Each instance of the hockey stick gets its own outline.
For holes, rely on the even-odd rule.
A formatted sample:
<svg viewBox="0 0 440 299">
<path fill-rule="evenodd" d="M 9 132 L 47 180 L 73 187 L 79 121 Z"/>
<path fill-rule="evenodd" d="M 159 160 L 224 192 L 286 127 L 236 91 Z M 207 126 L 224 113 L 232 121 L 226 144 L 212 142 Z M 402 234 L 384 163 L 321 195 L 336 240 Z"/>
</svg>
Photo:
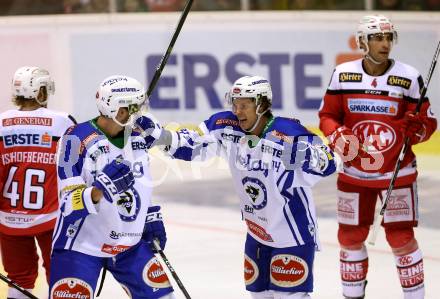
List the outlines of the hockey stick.
<svg viewBox="0 0 440 299">
<path fill-rule="evenodd" d="M 187 1 L 181 15 L 176 28 L 173 34 L 167 49 L 164 55 L 163 55 L 159 64 L 156 68 L 156 70 L 150 82 L 147 90 L 145 94 L 146 99 L 148 100 L 157 84 L 158 80 L 159 80 L 163 70 L 171 54 L 173 48 L 182 28 L 188 14 L 191 9 L 194 0 L 187 0 Z M 130 126 L 125 126 L 124 135 L 124 144 L 127 144 L 129 136 L 130 136 L 133 128 Z M 129 148 L 124 147 L 124 150 L 128 156 L 132 156 L 132 153 Z"/>
<path fill-rule="evenodd" d="M 159 254 L 169 270 L 177 284 L 181 290 L 184 295 L 186 299 L 191 299 L 190 295 L 189 294 L 181 281 L 173 267 L 171 265 L 168 259 L 161 248 L 158 239 L 154 238 L 156 239 L 153 239 L 153 245 L 156 250 Z"/>
<path fill-rule="evenodd" d="M 375 244 L 380 226 L 384 217 L 388 202 L 391 196 L 391 193 L 394 187 L 395 181 L 399 172 L 401 163 L 403 160 L 409 147 L 409 137 L 407 136 L 404 141 L 404 143 L 395 166 L 390 184 L 387 191 L 386 196 L 382 203 L 382 205 L 379 214 L 375 218 L 368 240 L 369 244 L 373 245 Z M 421 91 L 421 94 L 415 109 L 414 114 L 419 114 L 421 106 L 426 94 L 427 90 L 429 84 L 436 65 L 440 50 L 440 41 L 439 41 L 427 76 L 426 81 Z"/>
<path fill-rule="evenodd" d="M 8 278 L 0 273 L 0 279 L 7 283 L 19 291 L 23 294 L 27 296 L 29 298 L 33 299 L 37 299 L 39 298 L 35 296 L 31 293 Z"/>
<path fill-rule="evenodd" d="M 193 0 L 188 0 L 185 5 L 180 18 L 177 26 L 169 44 L 167 49 L 160 62 L 156 69 L 156 70 L 147 90 L 146 95 L 147 99 L 151 95 L 157 83 L 166 64 L 169 58 L 175 43 L 179 35 L 184 23 L 193 3 Z"/>
<path fill-rule="evenodd" d="M 171 54 L 173 48 L 182 28 L 188 14 L 191 9 L 194 0 L 187 0 L 187 1 L 183 10 L 180 18 L 171 39 L 167 49 L 165 53 L 162 57 L 160 62 L 156 69 L 156 70 L 150 82 L 147 90 L 145 96 L 148 100 L 157 84 L 158 80 L 159 80 L 163 70 Z"/>
</svg>

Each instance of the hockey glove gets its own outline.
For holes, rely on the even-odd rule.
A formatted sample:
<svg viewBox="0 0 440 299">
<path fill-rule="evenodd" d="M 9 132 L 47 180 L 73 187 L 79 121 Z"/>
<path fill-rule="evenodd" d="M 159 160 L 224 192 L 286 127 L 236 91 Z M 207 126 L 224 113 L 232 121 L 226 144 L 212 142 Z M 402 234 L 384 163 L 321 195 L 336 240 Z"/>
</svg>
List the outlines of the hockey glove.
<svg viewBox="0 0 440 299">
<path fill-rule="evenodd" d="M 404 137 L 408 137 L 411 145 L 419 143 L 423 140 L 426 135 L 426 127 L 424 123 L 423 118 L 420 114 L 415 114 L 411 111 L 407 111 L 404 116 L 400 123 L 400 129 Z"/>
<path fill-rule="evenodd" d="M 160 206 L 150 206 L 148 209 L 148 213 L 145 222 L 142 238 L 144 240 L 150 245 L 153 252 L 157 252 L 153 244 L 154 238 L 159 240 L 160 247 L 163 251 L 167 240 L 166 233 L 162 217 L 162 213 L 160 211 Z"/>
<path fill-rule="evenodd" d="M 101 172 L 97 174 L 96 179 L 92 185 L 102 191 L 105 199 L 111 203 L 114 201 L 115 196 L 126 191 L 131 188 L 134 184 L 134 177 L 132 173 L 129 165 L 127 161 L 122 161 L 116 159 L 111 162 L 104 167 Z"/>
<path fill-rule="evenodd" d="M 351 129 L 345 126 L 341 126 L 332 133 L 329 137 L 329 147 L 337 154 L 342 158 L 343 162 L 356 167 L 360 169 L 362 158 L 372 159 L 373 157 L 367 152 L 363 149 L 363 145 L 360 143 L 358 138 L 356 137 Z"/>
<path fill-rule="evenodd" d="M 154 118 L 151 114 L 147 116 L 143 115 L 137 119 L 135 123 L 137 127 L 141 130 L 141 136 L 145 139 L 148 148 L 152 147 L 154 145 L 155 141 L 159 139 L 162 133 L 163 128 L 162 127 Z"/>
<path fill-rule="evenodd" d="M 308 145 L 306 152 L 306 158 L 304 162 L 302 167 L 303 171 L 309 173 L 323 176 L 327 176 L 331 174 L 336 171 L 336 162 L 332 153 L 326 146 L 322 144 L 316 145 Z"/>
</svg>

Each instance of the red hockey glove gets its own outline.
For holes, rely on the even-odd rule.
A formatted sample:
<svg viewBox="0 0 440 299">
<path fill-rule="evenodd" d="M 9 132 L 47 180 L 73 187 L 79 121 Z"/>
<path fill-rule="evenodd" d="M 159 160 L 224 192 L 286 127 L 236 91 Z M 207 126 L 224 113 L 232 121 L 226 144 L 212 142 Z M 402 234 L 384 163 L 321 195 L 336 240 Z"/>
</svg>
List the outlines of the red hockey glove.
<svg viewBox="0 0 440 299">
<path fill-rule="evenodd" d="M 426 127 L 424 123 L 423 118 L 420 114 L 415 114 L 411 111 L 407 111 L 403 117 L 400 122 L 400 129 L 404 137 L 408 137 L 411 145 L 417 144 L 423 140 L 426 135 Z"/>
<path fill-rule="evenodd" d="M 360 144 L 359 139 L 356 137 L 351 129 L 345 126 L 341 126 L 332 133 L 329 137 L 329 145 L 332 150 L 338 154 L 339 154 L 343 161 L 360 169 L 361 165 L 362 158 L 373 158 L 370 154 L 365 151 L 362 144 Z"/>
</svg>

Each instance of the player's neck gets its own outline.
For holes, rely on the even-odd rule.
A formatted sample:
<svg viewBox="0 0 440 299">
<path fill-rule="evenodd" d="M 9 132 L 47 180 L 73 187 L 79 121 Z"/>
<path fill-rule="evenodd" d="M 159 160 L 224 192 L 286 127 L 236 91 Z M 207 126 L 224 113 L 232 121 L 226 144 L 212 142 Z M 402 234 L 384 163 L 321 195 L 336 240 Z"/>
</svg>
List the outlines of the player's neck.
<svg viewBox="0 0 440 299">
<path fill-rule="evenodd" d="M 28 101 L 24 101 L 22 105 L 20 106 L 18 110 L 23 111 L 33 111 L 43 107 L 46 107 L 39 104 L 34 100 L 26 100 Z"/>
<path fill-rule="evenodd" d="M 96 122 L 96 123 L 101 131 L 103 132 L 108 136 L 113 137 L 117 136 L 120 132 L 124 130 L 124 128 L 119 125 L 112 119 L 103 116 L 99 116 Z"/>
<path fill-rule="evenodd" d="M 384 74 L 388 69 L 391 64 L 391 60 L 388 59 L 388 60 L 382 63 L 378 64 L 375 63 L 367 58 L 364 58 L 362 62 L 364 70 L 368 75 L 373 76 L 380 76 Z"/>
<path fill-rule="evenodd" d="M 260 137 L 262 134 L 266 126 L 270 119 L 265 115 L 264 115 L 262 116 L 261 116 L 260 120 L 257 126 L 250 134 L 253 135 Z"/>
</svg>

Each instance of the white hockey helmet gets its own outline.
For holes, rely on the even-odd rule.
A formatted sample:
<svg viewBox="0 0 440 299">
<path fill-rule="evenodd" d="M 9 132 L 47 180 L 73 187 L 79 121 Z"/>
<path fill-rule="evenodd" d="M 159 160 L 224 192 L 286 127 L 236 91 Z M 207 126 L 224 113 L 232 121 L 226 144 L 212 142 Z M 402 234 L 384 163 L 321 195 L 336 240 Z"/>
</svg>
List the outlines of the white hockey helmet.
<svg viewBox="0 0 440 299">
<path fill-rule="evenodd" d="M 366 43 L 367 43 L 369 35 L 380 33 L 392 33 L 393 39 L 393 44 L 397 44 L 397 32 L 394 28 L 394 26 L 390 19 L 385 16 L 381 15 L 367 15 L 360 20 L 356 34 L 356 42 L 359 49 L 361 49 L 361 39 Z M 368 48 L 366 52 L 368 54 Z"/>
<path fill-rule="evenodd" d="M 12 95 L 15 97 L 23 97 L 26 99 L 35 99 L 40 105 L 44 105 L 47 103 L 47 99 L 43 101 L 38 99 L 38 95 L 41 87 L 46 87 L 46 89 L 48 94 L 54 94 L 55 90 L 55 85 L 53 80 L 52 80 L 48 71 L 39 67 L 32 67 L 27 66 L 21 67 L 15 72 L 12 82 Z"/>
<path fill-rule="evenodd" d="M 145 108 L 145 93 L 143 85 L 135 79 L 127 76 L 119 75 L 114 75 L 105 79 L 100 85 L 96 94 L 97 106 L 100 113 L 104 116 L 112 119 L 121 126 L 125 126 L 134 122 L 133 116 L 140 112 L 142 108 Z M 119 109 L 123 107 L 128 109 L 130 116 L 130 120 L 123 124 L 116 119 Z"/>
<path fill-rule="evenodd" d="M 232 105 L 234 99 L 241 98 L 251 98 L 255 99 L 256 105 L 260 105 L 263 98 L 266 98 L 269 104 L 273 103 L 272 102 L 272 91 L 271 86 L 268 80 L 260 76 L 243 76 L 235 81 L 232 86 L 230 90 L 226 95 L 226 98 L 229 105 Z"/>
</svg>

